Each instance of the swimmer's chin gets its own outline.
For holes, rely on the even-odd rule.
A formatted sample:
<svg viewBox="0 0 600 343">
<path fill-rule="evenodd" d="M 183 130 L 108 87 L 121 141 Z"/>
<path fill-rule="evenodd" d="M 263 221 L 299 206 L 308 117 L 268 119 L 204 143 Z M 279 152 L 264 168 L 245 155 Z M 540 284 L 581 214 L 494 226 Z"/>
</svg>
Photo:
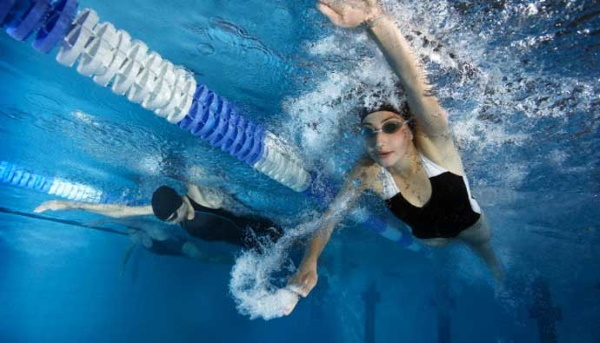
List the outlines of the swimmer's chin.
<svg viewBox="0 0 600 343">
<path fill-rule="evenodd" d="M 393 151 L 389 151 L 391 152 L 371 152 L 369 155 L 374 162 L 375 160 L 375 162 L 383 167 L 390 167 L 394 165 L 396 161 L 394 157 L 395 155 Z"/>
</svg>

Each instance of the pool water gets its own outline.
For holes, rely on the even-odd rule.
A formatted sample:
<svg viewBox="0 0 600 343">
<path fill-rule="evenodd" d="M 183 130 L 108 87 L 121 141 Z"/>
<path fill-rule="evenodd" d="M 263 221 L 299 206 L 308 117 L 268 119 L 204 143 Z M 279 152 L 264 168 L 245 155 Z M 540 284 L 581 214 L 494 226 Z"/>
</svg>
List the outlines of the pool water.
<svg viewBox="0 0 600 343">
<path fill-rule="evenodd" d="M 422 31 L 429 39 L 413 39 L 414 50 L 423 58 L 438 97 L 449 112 L 452 130 L 464 161 L 474 195 L 485 210 L 494 232 L 493 244 L 506 267 L 508 277 L 502 288 L 495 285 L 483 264 L 458 244 L 434 251 L 430 257 L 407 250 L 349 220 L 342 223 L 322 257 L 317 288 L 288 316 L 267 321 L 240 310 L 237 295 L 229 290 L 231 266 L 156 255 L 137 246 L 123 268 L 124 255 L 131 243 L 127 230 L 174 230 L 154 220 L 113 220 L 80 212 L 31 213 L 38 204 L 56 197 L 4 184 L 0 185 L 0 342 L 148 341 L 257 342 L 303 341 L 365 342 L 555 342 L 600 342 L 600 248 L 600 95 L 600 4 L 593 1 L 426 1 L 412 3 L 385 1 L 405 32 Z M 104 19 L 129 32 L 169 60 L 194 72 L 197 80 L 239 105 L 250 117 L 298 149 L 306 167 L 337 184 L 362 152 L 352 112 L 361 86 L 388 91 L 395 81 L 381 56 L 362 30 L 337 30 L 316 11 L 313 1 L 111 1 L 81 0 L 79 8 L 92 8 Z M 222 188 L 237 198 L 236 210 L 269 216 L 290 230 L 319 216 L 320 205 L 280 184 L 186 132 L 54 61 L 55 51 L 46 56 L 2 33 L 0 37 L 0 159 L 32 172 L 94 187 L 124 201 L 147 203 L 154 188 L 165 183 L 182 188 L 187 180 Z M 371 197 L 366 195 L 358 206 L 400 226 Z M 206 248 L 232 253 L 229 247 L 205 242 Z M 269 269 L 258 258 L 256 270 Z M 289 254 L 297 264 L 300 250 Z"/>
</svg>

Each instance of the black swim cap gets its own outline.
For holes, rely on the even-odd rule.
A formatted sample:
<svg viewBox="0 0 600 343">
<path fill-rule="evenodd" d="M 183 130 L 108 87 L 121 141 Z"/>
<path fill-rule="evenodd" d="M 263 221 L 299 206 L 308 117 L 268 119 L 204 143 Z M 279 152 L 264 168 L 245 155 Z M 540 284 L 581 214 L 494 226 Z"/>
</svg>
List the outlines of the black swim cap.
<svg viewBox="0 0 600 343">
<path fill-rule="evenodd" d="M 359 116 L 361 123 L 362 123 L 367 116 L 372 113 L 383 111 L 385 111 L 392 112 L 401 116 L 403 116 L 403 115 L 400 110 L 396 109 L 393 105 L 389 104 L 385 103 L 387 104 L 381 104 L 377 106 L 369 108 L 368 107 L 364 107 L 359 109 Z"/>
<path fill-rule="evenodd" d="M 390 104 L 383 104 L 373 108 L 368 108 L 364 107 L 359 110 L 359 115 L 361 124 L 367 116 L 371 114 L 376 112 L 385 111 L 392 112 L 400 116 L 405 120 L 409 120 L 408 125 L 411 131 L 415 132 L 415 125 L 414 120 L 410 120 L 412 117 L 408 103 L 405 101 L 403 101 L 398 109 L 394 106 Z"/>
<path fill-rule="evenodd" d="M 153 212 L 156 217 L 164 221 L 168 218 L 179 209 L 183 203 L 183 199 L 173 188 L 166 186 L 161 186 L 153 193 L 152 198 L 152 203 L 151 203 Z"/>
</svg>

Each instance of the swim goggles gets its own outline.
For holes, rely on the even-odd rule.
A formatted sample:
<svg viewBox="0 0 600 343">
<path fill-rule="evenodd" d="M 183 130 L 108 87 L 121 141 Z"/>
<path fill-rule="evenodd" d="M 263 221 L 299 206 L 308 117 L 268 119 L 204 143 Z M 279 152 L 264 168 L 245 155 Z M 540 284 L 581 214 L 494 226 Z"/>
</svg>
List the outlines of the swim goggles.
<svg viewBox="0 0 600 343">
<path fill-rule="evenodd" d="M 367 138 L 373 138 L 377 133 L 382 132 L 389 135 L 396 133 L 399 130 L 406 124 L 411 120 L 407 120 L 401 121 L 395 120 L 391 120 L 384 123 L 380 129 L 376 129 L 368 125 L 361 126 L 360 133 L 362 137 Z"/>
<path fill-rule="evenodd" d="M 178 222 L 178 218 L 183 217 L 181 218 L 185 217 L 185 213 L 182 209 L 184 206 L 184 204 L 187 211 L 187 205 L 184 201 L 181 206 L 172 214 L 164 221 L 175 224 Z"/>
</svg>

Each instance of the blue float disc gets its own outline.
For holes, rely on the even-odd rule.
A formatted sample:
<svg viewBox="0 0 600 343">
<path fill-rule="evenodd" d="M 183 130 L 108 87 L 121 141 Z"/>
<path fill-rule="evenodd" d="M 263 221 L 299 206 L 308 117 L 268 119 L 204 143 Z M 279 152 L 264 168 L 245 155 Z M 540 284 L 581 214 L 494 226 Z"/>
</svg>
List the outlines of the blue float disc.
<svg viewBox="0 0 600 343">
<path fill-rule="evenodd" d="M 0 1 L 0 25 L 1 27 L 4 23 L 13 7 L 15 3 L 15 0 L 4 0 Z"/>
<path fill-rule="evenodd" d="M 55 3 L 51 11 L 45 24 L 41 28 L 38 33 L 35 40 L 32 45 L 37 50 L 43 53 L 47 53 L 50 51 L 66 36 L 67 32 L 75 17 L 78 5 L 77 0 L 60 0 Z"/>
<path fill-rule="evenodd" d="M 22 41 L 28 38 L 30 34 L 39 28 L 48 12 L 50 8 L 49 0 L 35 0 L 28 10 L 24 11 L 22 18 L 14 18 L 17 20 L 10 24 L 6 31 L 11 37 L 17 40 Z"/>
</svg>

